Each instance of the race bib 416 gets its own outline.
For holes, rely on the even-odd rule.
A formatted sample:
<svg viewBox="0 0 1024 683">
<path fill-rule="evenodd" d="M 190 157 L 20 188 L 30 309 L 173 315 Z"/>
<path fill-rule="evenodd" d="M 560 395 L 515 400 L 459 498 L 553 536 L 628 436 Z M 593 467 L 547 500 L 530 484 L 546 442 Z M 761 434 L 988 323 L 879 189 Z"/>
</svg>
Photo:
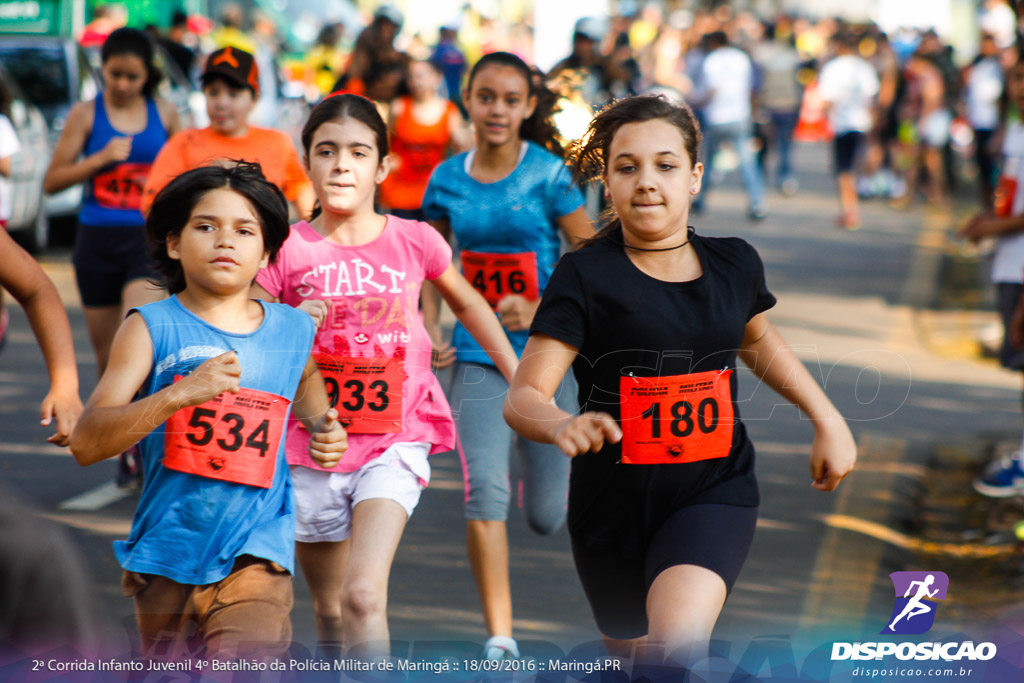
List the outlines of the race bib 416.
<svg viewBox="0 0 1024 683">
<path fill-rule="evenodd" d="M 539 295 L 538 273 L 536 256 L 534 252 L 512 253 L 491 253 L 462 251 L 460 257 L 465 277 L 484 297 L 492 308 L 496 308 L 502 298 L 511 294 L 521 295 L 529 301 L 535 301 Z"/>
</svg>

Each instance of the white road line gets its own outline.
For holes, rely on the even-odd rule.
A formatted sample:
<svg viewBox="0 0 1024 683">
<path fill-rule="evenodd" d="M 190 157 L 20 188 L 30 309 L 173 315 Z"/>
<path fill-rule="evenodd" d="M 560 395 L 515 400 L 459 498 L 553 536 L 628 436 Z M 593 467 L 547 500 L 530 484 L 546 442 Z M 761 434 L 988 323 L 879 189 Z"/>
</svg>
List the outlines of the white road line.
<svg viewBox="0 0 1024 683">
<path fill-rule="evenodd" d="M 52 456 L 71 457 L 70 451 L 66 448 L 47 443 L 36 444 L 0 441 L 0 454 L 9 453 L 18 453 L 34 455 L 45 455 Z"/>
<path fill-rule="evenodd" d="M 91 490 L 68 499 L 58 505 L 58 509 L 62 510 L 85 511 L 95 511 L 131 495 L 131 491 L 118 486 L 113 482 L 108 482 Z"/>
</svg>

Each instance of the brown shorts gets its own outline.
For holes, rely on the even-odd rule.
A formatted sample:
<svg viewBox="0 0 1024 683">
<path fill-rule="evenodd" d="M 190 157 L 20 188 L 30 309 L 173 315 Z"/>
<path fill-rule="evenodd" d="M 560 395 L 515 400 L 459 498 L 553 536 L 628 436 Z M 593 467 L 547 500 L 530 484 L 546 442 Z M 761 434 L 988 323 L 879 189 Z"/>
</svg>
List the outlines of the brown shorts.
<svg viewBox="0 0 1024 683">
<path fill-rule="evenodd" d="M 293 604 L 292 576 L 282 566 L 264 559 L 243 555 L 237 559 L 230 574 L 219 582 L 203 585 L 181 584 L 163 576 L 125 571 L 122 578 L 124 596 L 134 599 L 143 655 L 149 657 L 174 657 L 203 655 L 211 658 L 226 659 L 235 657 L 270 659 L 282 656 L 291 644 L 290 612 Z"/>
</svg>

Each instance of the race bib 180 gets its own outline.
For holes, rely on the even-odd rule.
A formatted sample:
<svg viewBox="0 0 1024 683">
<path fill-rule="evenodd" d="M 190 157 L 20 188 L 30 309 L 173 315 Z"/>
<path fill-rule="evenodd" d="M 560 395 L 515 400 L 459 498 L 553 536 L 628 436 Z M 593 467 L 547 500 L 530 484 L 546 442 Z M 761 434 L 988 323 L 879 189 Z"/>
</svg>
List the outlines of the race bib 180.
<svg viewBox="0 0 1024 683">
<path fill-rule="evenodd" d="M 734 419 L 730 388 L 732 369 L 654 378 L 626 376 L 620 378 L 622 442 L 622 462 L 628 464 L 665 464 L 684 463 L 727 457 L 731 450 Z"/>
</svg>

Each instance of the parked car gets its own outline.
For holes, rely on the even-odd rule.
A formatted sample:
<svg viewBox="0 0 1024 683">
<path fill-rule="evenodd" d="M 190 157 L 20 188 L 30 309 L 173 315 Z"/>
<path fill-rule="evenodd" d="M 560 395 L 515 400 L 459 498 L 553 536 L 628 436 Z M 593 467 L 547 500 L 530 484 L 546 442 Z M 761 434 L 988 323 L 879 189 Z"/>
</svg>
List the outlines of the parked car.
<svg viewBox="0 0 1024 683">
<path fill-rule="evenodd" d="M 55 36 L 0 34 L 0 63 L 17 82 L 24 94 L 40 109 L 48 124 L 51 148 L 55 145 L 62 131 L 71 108 L 76 102 L 93 99 L 99 93 L 99 80 L 85 53 L 72 39 Z M 47 214 L 51 219 L 76 217 L 82 199 L 82 185 L 76 185 L 47 197 Z"/>
<path fill-rule="evenodd" d="M 46 120 L 40 110 L 26 98 L 14 79 L 0 67 L 0 100 L 8 103 L 3 113 L 10 119 L 20 142 L 20 151 L 12 157 L 11 172 L 8 178 L 12 210 L 7 229 L 30 252 L 36 252 L 46 247 L 49 235 L 49 221 L 46 213 L 42 185 L 51 153 Z"/>
<path fill-rule="evenodd" d="M 209 118 L 207 113 L 205 97 L 190 79 L 188 74 L 184 74 L 163 47 L 157 43 L 154 58 L 155 65 L 166 75 L 157 89 L 157 95 L 162 98 L 174 103 L 177 109 L 182 129 L 205 127 L 209 125 Z"/>
</svg>

